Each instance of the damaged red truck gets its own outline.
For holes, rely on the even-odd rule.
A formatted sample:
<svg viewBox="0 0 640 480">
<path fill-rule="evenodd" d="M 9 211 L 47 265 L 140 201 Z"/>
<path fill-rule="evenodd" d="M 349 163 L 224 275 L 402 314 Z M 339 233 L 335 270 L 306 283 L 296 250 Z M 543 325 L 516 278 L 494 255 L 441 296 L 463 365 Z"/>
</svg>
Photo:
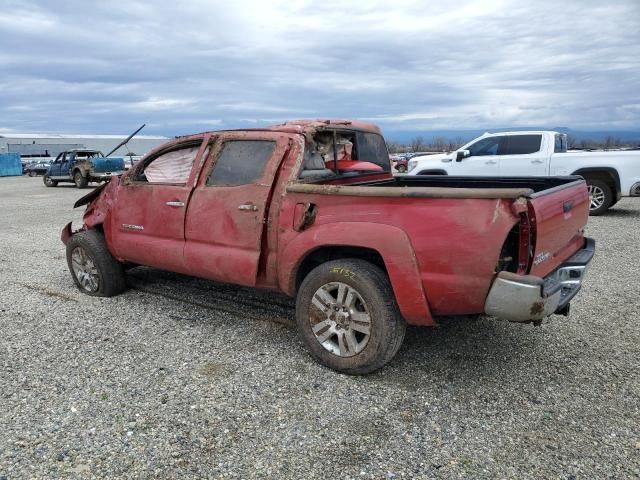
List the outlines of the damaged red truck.
<svg viewBox="0 0 640 480">
<path fill-rule="evenodd" d="M 433 176 L 393 177 L 385 143 L 377 126 L 358 121 L 293 121 L 261 129 L 210 132 L 177 138 L 150 153 L 128 172 L 80 199 L 75 206 L 87 205 L 82 228 L 74 233 L 69 223 L 62 231 L 70 271 L 78 288 L 89 295 L 112 296 L 126 289 L 125 268 L 129 265 L 144 265 L 218 281 L 281 291 L 296 298 L 296 317 L 300 335 L 315 359 L 334 370 L 361 375 L 380 368 L 392 359 L 403 341 L 406 325 L 435 326 L 438 316 L 485 314 L 512 321 L 537 323 L 550 314 L 568 314 L 570 300 L 577 294 L 594 251 L 594 241 L 583 236 L 590 203 L 585 181 L 579 177 L 504 178 Z"/>
</svg>

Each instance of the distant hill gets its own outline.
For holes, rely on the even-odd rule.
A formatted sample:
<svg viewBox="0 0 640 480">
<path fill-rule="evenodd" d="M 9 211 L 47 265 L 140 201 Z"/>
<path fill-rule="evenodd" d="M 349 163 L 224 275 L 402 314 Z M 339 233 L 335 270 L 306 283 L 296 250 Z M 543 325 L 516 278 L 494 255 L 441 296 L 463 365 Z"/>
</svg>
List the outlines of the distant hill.
<svg viewBox="0 0 640 480">
<path fill-rule="evenodd" d="M 422 136 L 426 142 L 430 142 L 435 137 L 444 137 L 449 140 L 452 140 L 461 137 L 465 142 L 474 138 L 486 132 L 515 131 L 538 130 L 551 130 L 573 135 L 579 141 L 583 139 L 590 139 L 596 141 L 603 141 L 610 136 L 621 141 L 626 142 L 636 141 L 640 144 L 640 130 L 630 131 L 589 131 L 575 130 L 565 127 L 505 127 L 503 128 L 490 128 L 482 130 L 411 130 L 403 131 L 397 130 L 383 129 L 383 133 L 388 141 L 393 141 L 402 143 L 406 143 L 418 136 Z"/>
</svg>

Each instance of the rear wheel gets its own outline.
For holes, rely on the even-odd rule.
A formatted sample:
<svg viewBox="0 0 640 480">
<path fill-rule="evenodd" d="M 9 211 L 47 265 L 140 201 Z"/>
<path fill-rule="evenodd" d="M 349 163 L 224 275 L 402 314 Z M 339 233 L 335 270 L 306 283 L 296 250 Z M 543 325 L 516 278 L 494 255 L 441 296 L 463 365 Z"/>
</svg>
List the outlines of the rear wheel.
<svg viewBox="0 0 640 480">
<path fill-rule="evenodd" d="M 405 173 L 407 171 L 407 167 L 404 165 L 399 165 L 396 170 L 400 173 Z"/>
<path fill-rule="evenodd" d="M 83 176 L 81 172 L 78 169 L 74 174 L 74 182 L 77 188 L 84 188 L 87 186 L 88 182 L 87 178 Z"/>
<path fill-rule="evenodd" d="M 29 170 L 28 172 L 27 170 L 27 175 L 31 177 L 33 177 L 37 175 L 35 171 L 31 170 Z"/>
<path fill-rule="evenodd" d="M 74 281 L 79 290 L 86 294 L 94 296 L 110 297 L 118 294 L 125 290 L 126 284 L 123 265 L 110 254 L 102 234 L 95 230 L 88 230 L 76 234 L 70 237 L 66 249 L 68 266 Z"/>
<path fill-rule="evenodd" d="M 594 179 L 586 179 L 589 194 L 590 206 L 589 215 L 596 216 L 602 214 L 612 206 L 614 202 L 613 193 L 610 186 L 605 181 Z"/>
<path fill-rule="evenodd" d="M 48 174 L 44 174 L 43 178 L 43 182 L 45 186 L 50 187 L 56 187 L 58 184 L 58 182 L 54 180 L 51 179 Z"/>
<path fill-rule="evenodd" d="M 314 358 L 322 364 L 340 372 L 351 374 L 366 374 L 381 368 L 393 358 L 399 349 L 404 337 L 406 325 L 400 314 L 387 276 L 379 267 L 360 259 L 343 259 L 322 264 L 309 273 L 300 286 L 296 304 L 296 319 L 299 332 Z"/>
</svg>

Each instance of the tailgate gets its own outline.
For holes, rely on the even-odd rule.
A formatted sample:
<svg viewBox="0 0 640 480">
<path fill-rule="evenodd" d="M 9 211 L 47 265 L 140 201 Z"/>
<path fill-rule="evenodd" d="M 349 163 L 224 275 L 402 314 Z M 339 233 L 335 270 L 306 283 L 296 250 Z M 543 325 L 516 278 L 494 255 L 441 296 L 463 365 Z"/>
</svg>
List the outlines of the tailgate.
<svg viewBox="0 0 640 480">
<path fill-rule="evenodd" d="M 535 193 L 529 197 L 529 214 L 535 234 L 535 244 L 532 264 L 530 274 L 541 277 L 546 276 L 584 245 L 583 230 L 587 222 L 589 213 L 589 197 L 587 188 L 584 180 L 577 180 L 569 183 Z"/>
<path fill-rule="evenodd" d="M 93 167 L 93 171 L 97 173 L 115 172 L 124 171 L 124 161 L 122 158 L 112 157 L 107 157 L 103 158 L 92 158 Z"/>
</svg>

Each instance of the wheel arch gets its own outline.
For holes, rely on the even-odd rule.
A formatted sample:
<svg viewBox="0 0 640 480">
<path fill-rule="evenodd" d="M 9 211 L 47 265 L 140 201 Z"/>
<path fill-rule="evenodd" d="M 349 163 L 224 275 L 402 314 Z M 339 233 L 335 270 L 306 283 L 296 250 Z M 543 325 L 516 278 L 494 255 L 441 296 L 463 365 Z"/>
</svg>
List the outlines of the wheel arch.
<svg viewBox="0 0 640 480">
<path fill-rule="evenodd" d="M 571 175 L 579 175 L 586 179 L 595 179 L 603 181 L 609 185 L 617 199 L 621 194 L 621 183 L 619 174 L 615 168 L 611 167 L 587 167 L 576 170 Z"/>
<path fill-rule="evenodd" d="M 389 278 L 397 304 L 407 323 L 417 325 L 435 325 L 428 304 L 414 250 L 405 232 L 395 226 L 362 222 L 339 222 L 314 227 L 300 234 L 280 252 L 278 279 L 279 287 L 288 294 L 294 296 L 305 275 L 324 261 L 346 258 L 358 258 L 366 260 L 380 267 Z"/>
<path fill-rule="evenodd" d="M 424 169 L 415 175 L 448 175 L 448 173 L 446 170 L 438 169 Z"/>
</svg>

